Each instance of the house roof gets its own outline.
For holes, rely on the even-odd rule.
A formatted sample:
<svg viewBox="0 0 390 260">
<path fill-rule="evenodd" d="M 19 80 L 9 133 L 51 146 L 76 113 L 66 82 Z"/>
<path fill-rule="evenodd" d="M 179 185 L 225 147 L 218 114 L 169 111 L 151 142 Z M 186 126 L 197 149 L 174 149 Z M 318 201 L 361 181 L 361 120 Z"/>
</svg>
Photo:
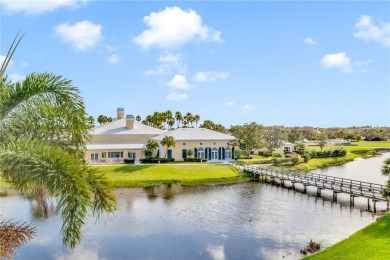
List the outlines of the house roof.
<svg viewBox="0 0 390 260">
<path fill-rule="evenodd" d="M 179 129 L 172 130 L 159 135 L 151 139 L 155 140 L 160 141 L 166 136 L 171 136 L 176 140 L 229 140 L 227 141 L 232 140 L 236 139 L 236 138 L 230 135 L 203 128 L 177 128 Z"/>
<path fill-rule="evenodd" d="M 89 133 L 91 135 L 159 135 L 165 132 L 167 131 L 145 125 L 134 121 L 134 128 L 132 129 L 127 129 L 126 126 L 126 120 L 127 119 L 123 118 L 98 126 L 93 128 Z"/>
<path fill-rule="evenodd" d="M 86 146 L 87 150 L 106 150 L 125 149 L 129 150 L 134 149 L 145 149 L 146 147 L 146 143 L 142 142 L 138 143 L 130 142 L 132 143 L 101 143 L 87 144 Z"/>
</svg>

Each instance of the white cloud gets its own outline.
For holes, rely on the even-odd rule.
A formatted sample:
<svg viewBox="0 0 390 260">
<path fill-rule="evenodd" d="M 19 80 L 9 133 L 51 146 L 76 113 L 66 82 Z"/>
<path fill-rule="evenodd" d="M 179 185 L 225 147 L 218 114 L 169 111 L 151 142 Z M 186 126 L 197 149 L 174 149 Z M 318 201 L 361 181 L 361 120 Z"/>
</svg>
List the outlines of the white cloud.
<svg viewBox="0 0 390 260">
<path fill-rule="evenodd" d="M 15 13 L 22 12 L 22 13 L 35 15 L 56 10 L 63 7 L 78 8 L 90 0 L 21 0 L 1 0 L 0 4 L 6 12 L 11 13 Z"/>
<path fill-rule="evenodd" d="M 118 51 L 120 49 L 111 45 L 107 44 L 106 47 L 106 48 L 109 53 Z"/>
<path fill-rule="evenodd" d="M 107 57 L 107 62 L 111 64 L 114 64 L 118 62 L 119 60 L 119 56 L 115 54 L 113 54 Z"/>
<path fill-rule="evenodd" d="M 247 111 L 251 111 L 255 109 L 255 107 L 248 104 L 247 103 L 244 107 L 244 110 Z"/>
<path fill-rule="evenodd" d="M 187 94 L 183 94 L 174 93 L 170 94 L 167 96 L 167 100 L 174 101 L 182 101 L 188 99 L 188 95 Z"/>
<path fill-rule="evenodd" d="M 176 7 L 167 7 L 163 10 L 159 12 L 153 12 L 143 18 L 144 23 L 147 25 L 148 29 L 137 36 L 133 37 L 133 41 L 143 49 L 146 50 L 153 46 L 163 49 L 172 49 L 177 48 L 186 43 L 193 40 L 209 41 L 218 42 L 222 42 L 221 33 L 203 24 L 201 16 L 197 14 L 194 10 L 182 10 L 181 8 L 174 6 Z"/>
<path fill-rule="evenodd" d="M 228 102 L 227 101 L 226 106 L 231 107 L 235 106 L 235 103 L 233 102 Z"/>
<path fill-rule="evenodd" d="M 221 80 L 226 79 L 229 75 L 229 73 L 225 72 L 206 71 L 204 72 L 197 72 L 195 76 L 194 75 L 194 80 L 198 82 L 213 82 L 217 80 Z"/>
<path fill-rule="evenodd" d="M 61 24 L 55 27 L 55 35 L 62 39 L 64 42 L 72 44 L 76 51 L 83 51 L 89 48 L 93 47 L 103 38 L 102 33 L 102 25 L 96 24 L 86 20 L 78 22 L 73 25 L 67 23 Z"/>
<path fill-rule="evenodd" d="M 22 75 L 18 73 L 13 73 L 8 75 L 11 81 L 11 82 L 15 83 L 25 79 L 25 76 Z"/>
<path fill-rule="evenodd" d="M 5 55 L 1 55 L 0 53 L 0 64 L 2 65 L 5 60 L 6 56 Z M 12 68 L 14 64 L 13 60 L 11 59 L 8 65 L 8 68 Z"/>
<path fill-rule="evenodd" d="M 360 67 L 363 66 L 370 64 L 373 62 L 371 59 L 367 59 L 369 60 L 361 61 L 357 61 L 353 62 L 353 65 Z"/>
<path fill-rule="evenodd" d="M 22 61 L 21 65 L 24 67 L 28 66 L 28 62 L 24 61 Z"/>
<path fill-rule="evenodd" d="M 325 68 L 333 68 L 340 69 L 344 73 L 348 73 L 353 72 L 350 61 L 350 58 L 345 54 L 347 53 L 338 53 L 334 54 L 326 54 L 321 60 L 322 66 Z"/>
<path fill-rule="evenodd" d="M 315 45 L 317 43 L 313 38 L 309 37 L 304 39 L 304 43 L 311 45 Z"/>
<path fill-rule="evenodd" d="M 356 27 L 358 31 L 354 33 L 354 37 L 356 38 L 360 38 L 364 40 L 377 42 L 381 44 L 382 46 L 386 47 L 390 47 L 390 23 L 382 23 L 378 25 L 374 24 L 374 23 L 371 17 L 367 15 L 361 15 L 360 19 L 356 25 L 354 26 Z"/>
<path fill-rule="evenodd" d="M 177 74 L 166 84 L 170 87 L 176 89 L 189 89 L 190 87 L 190 86 L 187 81 L 187 79 L 186 77 L 182 75 Z"/>
<path fill-rule="evenodd" d="M 148 70 L 143 73 L 148 76 L 153 75 L 160 75 L 174 73 L 178 73 L 185 74 L 187 71 L 187 66 L 183 61 L 183 55 L 179 53 L 177 54 L 173 54 L 169 53 L 163 55 L 159 57 L 159 61 L 160 65 L 157 66 L 155 70 Z"/>
</svg>

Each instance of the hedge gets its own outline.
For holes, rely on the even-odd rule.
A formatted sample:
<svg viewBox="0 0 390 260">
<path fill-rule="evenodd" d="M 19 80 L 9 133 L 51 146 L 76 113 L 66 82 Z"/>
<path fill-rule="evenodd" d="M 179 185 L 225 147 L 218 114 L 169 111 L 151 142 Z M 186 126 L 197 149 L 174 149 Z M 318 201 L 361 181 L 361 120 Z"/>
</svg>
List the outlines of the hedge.
<svg viewBox="0 0 390 260">
<path fill-rule="evenodd" d="M 140 162 L 143 163 L 161 163 L 174 162 L 175 159 L 173 158 L 144 158 L 140 159 Z"/>
</svg>

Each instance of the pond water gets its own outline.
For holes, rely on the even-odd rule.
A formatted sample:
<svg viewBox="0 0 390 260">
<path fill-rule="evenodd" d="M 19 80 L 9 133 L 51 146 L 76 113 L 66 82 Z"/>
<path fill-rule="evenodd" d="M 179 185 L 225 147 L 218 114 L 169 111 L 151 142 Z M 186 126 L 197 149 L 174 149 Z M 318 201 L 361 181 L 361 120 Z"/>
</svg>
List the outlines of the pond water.
<svg viewBox="0 0 390 260">
<path fill-rule="evenodd" d="M 264 183 L 243 183 L 231 185 L 184 187 L 177 185 L 130 189 L 117 189 L 118 209 L 113 216 L 102 220 L 89 219 L 81 244 L 73 251 L 62 246 L 62 239 L 59 233 L 61 225 L 58 215 L 45 220 L 34 215 L 34 202 L 11 190 L 7 190 L 8 196 L 0 198 L 1 218 L 32 222 L 37 228 L 38 234 L 32 241 L 18 251 L 18 255 L 13 259 L 203 259 L 300 259 L 299 249 L 312 239 L 327 247 L 345 238 L 374 221 L 373 215 L 365 210 L 367 201 L 356 199 L 354 208 L 349 208 L 348 195 L 339 195 L 339 203 L 332 203 L 332 193 L 324 193 L 323 198 L 317 198 L 313 195 L 303 193 Z M 369 176 L 365 181 L 371 181 L 374 175 L 379 176 L 384 157 L 377 159 L 357 160 L 341 167 L 328 169 L 327 174 L 336 176 L 341 175 L 342 169 L 356 172 L 356 169 L 368 168 Z"/>
</svg>

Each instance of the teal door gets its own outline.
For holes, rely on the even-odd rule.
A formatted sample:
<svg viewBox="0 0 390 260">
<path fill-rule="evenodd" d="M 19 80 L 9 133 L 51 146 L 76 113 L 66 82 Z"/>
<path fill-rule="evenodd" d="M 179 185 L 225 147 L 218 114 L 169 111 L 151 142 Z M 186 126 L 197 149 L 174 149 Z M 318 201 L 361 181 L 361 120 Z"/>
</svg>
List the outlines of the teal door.
<svg viewBox="0 0 390 260">
<path fill-rule="evenodd" d="M 168 150 L 167 153 L 167 158 L 172 158 L 172 150 Z"/>
</svg>

